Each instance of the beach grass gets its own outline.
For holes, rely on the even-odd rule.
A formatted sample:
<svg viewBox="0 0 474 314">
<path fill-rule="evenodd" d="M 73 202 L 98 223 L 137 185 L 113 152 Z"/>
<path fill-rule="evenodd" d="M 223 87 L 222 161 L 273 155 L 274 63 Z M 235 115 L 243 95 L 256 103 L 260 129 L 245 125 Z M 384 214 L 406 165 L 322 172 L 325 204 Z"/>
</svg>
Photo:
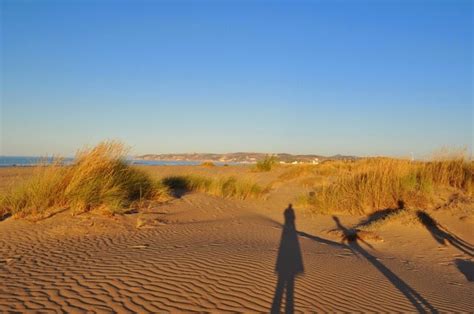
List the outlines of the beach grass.
<svg viewBox="0 0 474 314">
<path fill-rule="evenodd" d="M 239 180 L 234 177 L 213 178 L 196 175 L 185 175 L 183 176 L 170 176 L 162 179 L 162 183 L 171 190 L 180 192 L 193 191 L 197 191 L 217 196 L 228 198 L 244 199 L 251 198 L 260 198 L 269 190 L 249 180 Z"/>
<path fill-rule="evenodd" d="M 340 175 L 351 171 L 354 167 L 356 163 L 352 161 L 328 160 L 316 165 L 312 164 L 303 164 L 291 165 L 287 166 L 288 170 L 282 173 L 279 177 L 280 180 L 287 181 L 303 177 L 319 176 L 320 177 L 328 177 L 336 175 Z"/>
<path fill-rule="evenodd" d="M 202 165 L 200 166 L 205 167 L 215 167 L 216 165 L 211 161 L 206 161 L 200 164 Z"/>
<path fill-rule="evenodd" d="M 429 205 L 437 191 L 441 189 L 451 189 L 472 196 L 474 188 L 474 164 L 463 157 L 449 159 L 441 159 L 425 162 L 388 158 L 367 158 L 351 164 L 349 170 L 340 171 L 332 183 L 322 185 L 309 194 L 301 196 L 296 203 L 311 208 L 314 212 L 327 213 L 368 214 L 378 210 L 397 207 L 400 201 L 411 207 L 421 207 Z"/>
<path fill-rule="evenodd" d="M 105 141 L 90 149 L 85 149 L 77 153 L 72 165 L 63 165 L 62 160 L 57 158 L 52 164 L 36 166 L 32 177 L 21 184 L 14 186 L 1 197 L 0 204 L 0 212 L 9 213 L 17 217 L 33 216 L 38 217 L 45 217 L 68 208 L 72 209 L 74 213 L 80 213 L 98 209 L 111 214 L 116 213 L 147 200 L 157 200 L 165 198 L 167 194 L 166 186 L 156 183 L 144 172 L 129 166 L 124 159 L 128 151 L 122 143 L 114 141 Z"/>
<path fill-rule="evenodd" d="M 271 171 L 272 168 L 277 165 L 278 161 L 278 158 L 275 156 L 267 155 L 264 159 L 258 160 L 254 168 L 254 171 L 261 172 L 266 172 Z"/>
</svg>

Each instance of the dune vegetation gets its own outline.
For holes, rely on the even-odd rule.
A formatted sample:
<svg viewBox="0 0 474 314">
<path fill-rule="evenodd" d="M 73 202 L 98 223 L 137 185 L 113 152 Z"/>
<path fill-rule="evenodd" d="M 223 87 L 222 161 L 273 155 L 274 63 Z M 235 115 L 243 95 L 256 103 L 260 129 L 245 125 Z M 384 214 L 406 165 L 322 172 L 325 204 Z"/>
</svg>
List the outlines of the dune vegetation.
<svg viewBox="0 0 474 314">
<path fill-rule="evenodd" d="M 206 161 L 200 164 L 202 165 L 200 166 L 205 167 L 215 167 L 216 165 L 211 161 Z"/>
<path fill-rule="evenodd" d="M 347 163 L 347 167 L 340 166 L 332 183 L 322 183 L 311 192 L 301 197 L 298 201 L 300 205 L 311 208 L 314 212 L 325 213 L 367 214 L 380 210 L 398 208 L 401 201 L 405 206 L 414 207 L 426 207 L 433 203 L 435 196 L 444 191 L 459 193 L 472 196 L 474 189 L 474 165 L 463 156 L 447 159 L 440 159 L 426 162 L 387 158 L 368 158 L 353 162 Z"/>
<path fill-rule="evenodd" d="M 278 178 L 283 181 L 287 181 L 299 178 L 318 177 L 322 179 L 349 173 L 358 166 L 356 162 L 351 160 L 346 161 L 342 160 L 328 160 L 318 164 L 307 164 L 285 165 L 289 169 L 282 173 Z"/>
<path fill-rule="evenodd" d="M 254 170 L 260 172 L 266 172 L 271 170 L 278 162 L 278 158 L 275 156 L 267 155 L 264 159 L 257 161 Z"/>
<path fill-rule="evenodd" d="M 435 208 L 455 194 L 471 200 L 474 192 L 474 163 L 460 154 L 424 162 L 390 158 L 366 158 L 355 161 L 326 161 L 318 165 L 282 165 L 273 171 L 277 159 L 269 156 L 241 174 L 253 172 L 270 172 L 251 175 L 263 178 L 276 178 L 268 184 L 263 186 L 254 182 L 254 178 L 238 179 L 234 176 L 202 175 L 188 173 L 163 175 L 159 167 L 147 172 L 146 168 L 134 167 L 126 162 L 127 149 L 122 143 L 108 140 L 91 149 L 86 149 L 78 152 L 72 164 L 67 165 L 58 157 L 53 163 L 36 166 L 30 177 L 10 187 L 0 195 L 0 218 L 6 215 L 43 218 L 67 209 L 76 214 L 94 210 L 110 214 L 120 213 L 132 208 L 139 208 L 150 205 L 154 202 L 162 202 L 191 191 L 195 191 L 221 197 L 239 199 L 266 198 L 271 187 L 276 183 L 276 191 L 281 184 L 302 186 L 308 192 L 297 199 L 297 206 L 309 209 L 314 212 L 328 214 L 340 213 L 345 214 L 367 215 L 384 210 L 392 216 L 403 214 L 395 211 L 402 207 L 424 209 Z M 216 167 L 211 163 L 202 163 L 202 167 Z"/>
<path fill-rule="evenodd" d="M 66 165 L 61 158 L 57 158 L 50 164 L 39 165 L 34 168 L 32 176 L 20 183 L 12 186 L 0 195 L 0 217 L 7 215 L 12 215 L 17 218 L 28 217 L 32 219 L 42 219 L 68 209 L 77 214 L 94 210 L 109 215 L 124 212 L 131 208 L 138 208 L 150 205 L 150 202 L 160 202 L 168 200 L 177 195 L 176 191 L 197 191 L 222 197 L 242 199 L 262 197 L 268 190 L 249 180 L 238 180 L 234 177 L 214 178 L 192 175 L 167 177 L 163 179 L 154 179 L 145 171 L 126 162 L 126 157 L 128 150 L 122 143 L 114 141 L 107 141 L 99 144 L 95 148 L 82 150 L 77 153 L 72 164 Z M 210 163 L 205 163 L 205 167 L 212 167 Z"/>
<path fill-rule="evenodd" d="M 75 213 L 85 212 L 98 209 L 111 214 L 121 211 L 132 206 L 138 206 L 148 200 L 159 200 L 167 197 L 166 187 L 154 181 L 144 172 L 132 167 L 126 163 L 125 157 L 128 150 L 123 144 L 113 141 L 103 142 L 91 149 L 87 149 L 78 152 L 72 165 L 64 165 L 61 159 L 57 159 L 51 164 L 40 165 L 35 168 L 33 176 L 21 184 L 11 187 L 0 199 L 0 215 L 10 214 L 19 217 L 31 216 L 42 218 L 69 208 Z"/>
<path fill-rule="evenodd" d="M 162 180 L 163 185 L 170 189 L 171 191 L 175 191 L 175 194 L 180 194 L 189 191 L 197 191 L 217 196 L 228 198 L 246 199 L 249 198 L 258 198 L 264 195 L 269 190 L 257 184 L 247 180 L 238 180 L 234 177 L 212 178 L 195 175 L 187 175 L 185 176 L 173 176 L 167 177 Z"/>
</svg>

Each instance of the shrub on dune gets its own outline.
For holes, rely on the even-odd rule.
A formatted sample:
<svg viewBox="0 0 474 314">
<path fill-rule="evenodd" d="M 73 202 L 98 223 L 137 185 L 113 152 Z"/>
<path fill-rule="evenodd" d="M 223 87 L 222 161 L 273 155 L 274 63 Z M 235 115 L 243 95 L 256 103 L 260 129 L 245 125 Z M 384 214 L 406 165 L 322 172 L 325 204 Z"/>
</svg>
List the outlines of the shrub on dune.
<svg viewBox="0 0 474 314">
<path fill-rule="evenodd" d="M 124 145 L 118 142 L 111 141 L 101 143 L 94 148 L 81 151 L 77 154 L 73 164 L 68 166 L 61 165 L 61 160 L 56 160 L 53 164 L 38 166 L 33 177 L 22 184 L 11 189 L 1 200 L 0 207 L 4 212 L 9 212 L 18 217 L 33 215 L 43 217 L 64 209 L 70 208 L 77 213 L 101 208 L 109 213 L 114 213 L 145 200 L 158 199 L 166 195 L 166 188 L 158 185 L 151 180 L 147 174 L 128 165 L 125 160 L 127 150 Z"/>
<path fill-rule="evenodd" d="M 278 160 L 279 159 L 275 156 L 272 156 L 268 155 L 263 159 L 258 161 L 256 165 L 255 164 L 255 169 L 256 171 L 265 172 L 269 171 L 277 164 Z"/>
<path fill-rule="evenodd" d="M 185 176 L 172 176 L 164 178 L 162 181 L 165 186 L 174 191 L 178 190 L 183 191 L 197 191 L 223 197 L 230 198 L 246 199 L 249 198 L 257 198 L 262 196 L 268 191 L 257 184 L 249 181 L 238 180 L 234 177 L 220 178 L 215 179 L 196 175 L 187 175 Z"/>
<path fill-rule="evenodd" d="M 201 166 L 206 167 L 215 167 L 216 165 L 211 161 L 206 161 L 202 163 L 201 162 Z"/>
<path fill-rule="evenodd" d="M 474 177 L 474 168 L 472 163 L 462 158 L 424 162 L 416 162 L 387 158 L 370 158 L 357 162 L 354 166 L 352 171 L 341 175 L 332 183 L 321 187 L 311 195 L 302 197 L 299 202 L 307 205 L 316 211 L 326 213 L 338 212 L 352 214 L 365 214 L 387 208 L 397 208 L 399 200 L 403 200 L 408 206 L 426 206 L 431 200 L 434 192 L 443 189 L 454 189 L 472 196 Z"/>
<path fill-rule="evenodd" d="M 57 211 L 59 207 L 63 206 L 65 202 L 62 191 L 65 189 L 65 179 L 66 171 L 65 167 L 61 166 L 59 158 L 51 165 L 46 166 L 40 165 L 35 168 L 33 176 L 25 182 L 10 189 L 3 197 L 0 203 L 0 210 L 4 212 L 19 216 L 26 216 L 30 214 L 36 214 L 47 211 Z"/>
</svg>

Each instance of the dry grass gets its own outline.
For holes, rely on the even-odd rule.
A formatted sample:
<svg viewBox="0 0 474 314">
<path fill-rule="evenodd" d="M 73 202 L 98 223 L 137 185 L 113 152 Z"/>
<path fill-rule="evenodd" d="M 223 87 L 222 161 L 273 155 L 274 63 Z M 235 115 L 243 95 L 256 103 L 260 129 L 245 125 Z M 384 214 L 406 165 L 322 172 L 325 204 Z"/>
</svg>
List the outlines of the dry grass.
<svg viewBox="0 0 474 314">
<path fill-rule="evenodd" d="M 17 217 L 32 216 L 42 218 L 70 207 L 76 213 L 99 209 L 107 213 L 113 214 L 131 206 L 138 205 L 141 201 L 164 198 L 167 194 L 166 187 L 154 183 L 147 174 L 135 168 L 130 167 L 125 161 L 127 150 L 124 145 L 118 142 L 111 141 L 101 143 L 95 147 L 78 152 L 73 164 L 69 166 L 63 166 L 58 158 L 53 164 L 38 166 L 35 170 L 34 175 L 23 183 L 10 189 L 0 200 L 0 212 L 9 213 Z"/>
<path fill-rule="evenodd" d="M 280 175 L 278 179 L 285 181 L 292 180 L 297 178 L 306 177 L 329 177 L 334 175 L 338 175 L 345 174 L 351 172 L 356 166 L 357 168 L 357 163 L 352 161 L 347 161 L 329 160 L 317 165 L 309 164 L 305 164 L 291 165 L 287 166 L 288 170 Z"/>
<path fill-rule="evenodd" d="M 264 159 L 257 161 L 257 162 L 253 170 L 257 172 L 267 172 L 271 170 L 272 168 L 276 166 L 278 162 L 278 158 L 275 156 L 267 155 Z"/>
<path fill-rule="evenodd" d="M 213 167 L 217 166 L 213 163 L 214 162 L 208 161 L 201 163 L 201 166 L 206 167 Z"/>
<path fill-rule="evenodd" d="M 336 178 L 350 173 L 357 163 L 350 161 L 345 161 L 329 160 L 317 165 L 309 164 L 302 164 L 286 166 L 287 170 L 278 177 L 278 181 L 294 181 L 292 182 L 306 188 L 317 189 L 334 181 Z"/>
<path fill-rule="evenodd" d="M 230 198 L 244 199 L 251 198 L 258 198 L 263 196 L 268 190 L 257 184 L 247 180 L 243 181 L 233 177 L 221 178 L 211 178 L 194 175 L 187 175 L 185 176 L 173 176 L 167 177 L 162 180 L 163 184 L 173 191 L 178 194 L 188 191 L 197 191 L 206 193 L 212 195 Z"/>
<path fill-rule="evenodd" d="M 387 208 L 396 208 L 399 200 L 403 200 L 408 206 L 415 207 L 426 206 L 430 203 L 435 192 L 444 188 L 451 188 L 471 196 L 473 195 L 474 167 L 472 163 L 463 158 L 436 160 L 428 162 L 413 162 L 406 160 L 387 158 L 368 158 L 352 164 L 347 172 L 345 168 L 334 182 L 320 187 L 314 194 L 301 197 L 299 203 L 307 206 L 318 212 L 327 213 L 365 214 Z"/>
<path fill-rule="evenodd" d="M 297 165 L 290 165 L 285 167 L 289 169 L 288 170 L 281 174 L 278 178 L 281 180 L 285 181 L 292 180 L 297 178 L 311 176 L 315 176 L 317 173 L 319 165 L 303 164 L 299 164 Z"/>
</svg>

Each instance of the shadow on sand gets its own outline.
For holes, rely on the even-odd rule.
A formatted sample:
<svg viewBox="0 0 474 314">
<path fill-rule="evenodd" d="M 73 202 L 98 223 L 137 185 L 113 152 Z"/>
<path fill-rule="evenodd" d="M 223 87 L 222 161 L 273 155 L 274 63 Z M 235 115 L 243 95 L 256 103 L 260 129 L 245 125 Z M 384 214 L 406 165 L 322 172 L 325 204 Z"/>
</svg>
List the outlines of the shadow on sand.
<svg viewBox="0 0 474 314">
<path fill-rule="evenodd" d="M 440 224 L 426 212 L 418 210 L 416 214 L 421 223 L 422 223 L 431 234 L 434 239 L 439 243 L 445 246 L 447 242 L 459 250 L 468 255 L 472 257 L 474 256 L 474 247 L 470 244 L 462 239 L 451 233 L 444 227 Z"/>
<path fill-rule="evenodd" d="M 469 282 L 474 282 L 474 263 L 471 261 L 459 259 L 457 259 L 456 258 L 455 263 L 458 269 L 465 277 Z"/>
<path fill-rule="evenodd" d="M 390 216 L 401 212 L 405 210 L 405 204 L 403 200 L 398 200 L 396 208 L 388 208 L 381 210 L 376 211 L 368 215 L 367 217 L 354 227 L 355 228 L 363 227 L 369 225 L 374 222 L 383 220 Z"/>
<path fill-rule="evenodd" d="M 294 283 L 295 277 L 303 272 L 303 264 L 298 235 L 319 243 L 342 249 L 350 249 L 354 254 L 362 256 L 376 268 L 395 288 L 399 290 L 414 307 L 419 312 L 425 313 L 426 312 L 436 313 L 438 311 L 415 290 L 406 283 L 386 266 L 362 247 L 359 242 L 361 242 L 371 248 L 371 246 L 358 236 L 354 229 L 349 229 L 342 225 L 338 217 L 334 216 L 333 217 L 338 229 L 341 230 L 348 244 L 340 243 L 322 238 L 302 232 L 297 231 L 295 225 L 295 214 L 291 205 L 284 211 L 285 223 L 283 226 L 277 222 L 267 218 L 261 217 L 283 228 L 277 259 L 276 268 L 278 279 L 272 304 L 271 313 L 280 313 L 283 294 L 286 291 L 285 313 L 294 313 L 294 293 L 295 287 Z M 456 262 L 457 266 L 466 276 L 469 281 L 469 277 L 472 272 L 472 263 L 464 261 Z"/>
<path fill-rule="evenodd" d="M 355 252 L 363 256 L 382 274 L 408 299 L 418 312 L 437 312 L 435 308 L 418 293 L 382 263 L 377 258 L 366 251 L 359 243 L 359 241 L 369 246 L 366 242 L 361 239 L 356 235 L 354 237 L 354 231 L 343 226 L 338 217 L 332 216 L 337 226 L 337 228 L 343 232 L 345 238 L 349 240 L 348 244 L 352 249 Z"/>
<path fill-rule="evenodd" d="M 162 181 L 165 187 L 167 187 L 170 192 L 171 195 L 176 198 L 180 198 L 186 194 L 190 192 L 189 186 L 188 185 L 188 181 L 185 177 L 181 176 L 171 176 L 173 177 L 168 177 L 163 179 Z"/>
<path fill-rule="evenodd" d="M 285 313 L 294 313 L 294 282 L 296 276 L 304 272 L 303 262 L 295 224 L 295 214 L 291 204 L 284 212 L 284 217 L 285 221 L 282 232 L 280 244 L 277 257 L 275 270 L 278 275 L 277 283 L 271 309 L 271 313 L 280 313 L 283 295 L 285 292 Z"/>
<path fill-rule="evenodd" d="M 0 215 L 0 222 L 6 220 L 6 219 L 11 217 L 12 215 L 10 213 L 6 213 L 2 215 Z"/>
</svg>

